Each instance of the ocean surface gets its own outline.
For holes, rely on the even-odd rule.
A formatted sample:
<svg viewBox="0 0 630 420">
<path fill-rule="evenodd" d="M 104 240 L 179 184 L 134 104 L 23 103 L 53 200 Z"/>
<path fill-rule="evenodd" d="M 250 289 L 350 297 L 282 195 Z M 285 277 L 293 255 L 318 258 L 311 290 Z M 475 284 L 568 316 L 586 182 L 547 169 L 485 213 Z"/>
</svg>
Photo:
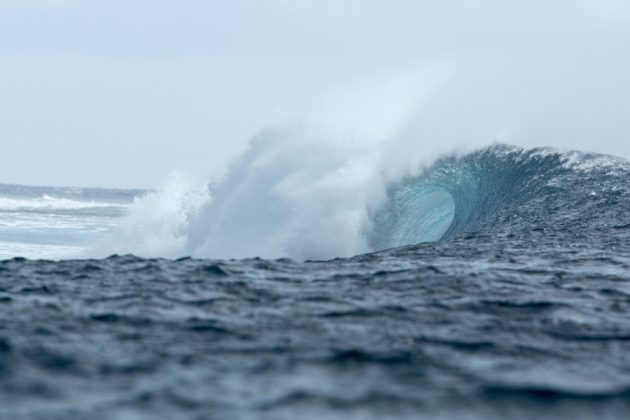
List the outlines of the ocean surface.
<svg viewBox="0 0 630 420">
<path fill-rule="evenodd" d="M 245 188 L 250 184 L 238 182 L 240 194 L 262 196 L 253 206 L 232 206 L 237 200 L 234 176 L 208 190 L 208 195 L 191 206 L 172 206 L 158 218 L 145 212 L 163 195 L 138 191 L 0 186 L 0 360 L 0 419 L 557 419 L 628 419 L 630 410 L 630 166 L 626 160 L 595 154 L 497 145 L 463 155 L 443 157 L 416 174 L 390 180 L 377 204 L 364 211 L 368 224 L 360 224 L 360 242 L 340 228 L 326 229 L 349 219 L 325 212 L 343 198 L 324 194 L 316 217 L 296 218 L 282 236 L 272 236 L 285 209 L 260 204 L 284 200 L 288 194 L 277 186 L 295 185 L 301 177 L 275 182 L 276 189 Z M 275 254 L 285 252 L 289 258 L 212 259 L 214 249 Z M 86 258 L 95 249 L 122 249 L 145 257 L 122 253 L 104 258 Z M 171 255 L 149 238 L 170 237 L 178 250 Z M 143 241 L 132 236 L 136 225 L 143 225 Z M 286 209 L 301 210 L 293 194 Z M 164 215 L 177 219 L 175 226 L 164 227 Z M 252 223 L 251 213 L 271 215 Z M 265 182 L 264 172 L 254 172 L 253 179 Z M 145 221 L 158 221 L 153 230 L 145 228 Z M 239 208 L 244 222 L 235 227 Z M 346 250 L 366 249 L 349 257 Z"/>
</svg>

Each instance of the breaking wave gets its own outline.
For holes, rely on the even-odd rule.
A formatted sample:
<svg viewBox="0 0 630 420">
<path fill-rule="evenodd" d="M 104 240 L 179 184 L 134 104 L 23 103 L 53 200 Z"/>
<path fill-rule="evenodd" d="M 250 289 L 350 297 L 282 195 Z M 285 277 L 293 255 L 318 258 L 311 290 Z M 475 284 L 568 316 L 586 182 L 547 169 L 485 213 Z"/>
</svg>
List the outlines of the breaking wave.
<svg viewBox="0 0 630 420">
<path fill-rule="evenodd" d="M 348 256 L 418 243 L 457 239 L 467 235 L 489 234 L 508 237 L 546 233 L 559 229 L 580 231 L 617 223 L 603 212 L 624 212 L 630 210 L 627 188 L 630 173 L 627 162 L 613 157 L 545 148 L 525 149 L 516 146 L 494 145 L 461 155 L 447 154 L 426 165 L 419 161 L 415 169 L 398 170 L 386 165 L 388 153 L 378 145 L 360 148 L 351 146 L 339 147 L 332 142 L 306 141 L 289 133 L 267 132 L 255 139 L 246 153 L 231 166 L 224 178 L 210 185 L 196 185 L 174 175 L 162 190 L 148 194 L 134 205 L 129 216 L 107 243 L 101 245 L 100 253 L 127 252 L 147 256 L 177 257 L 187 255 L 207 258 L 235 258 L 259 256 L 269 258 L 324 259 Z"/>
</svg>

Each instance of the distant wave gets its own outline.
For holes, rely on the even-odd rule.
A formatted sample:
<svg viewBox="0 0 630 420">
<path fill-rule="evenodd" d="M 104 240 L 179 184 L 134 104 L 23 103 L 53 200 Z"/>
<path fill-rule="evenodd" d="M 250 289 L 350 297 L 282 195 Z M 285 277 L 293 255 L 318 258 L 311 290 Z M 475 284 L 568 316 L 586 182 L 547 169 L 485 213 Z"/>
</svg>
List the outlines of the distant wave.
<svg viewBox="0 0 630 420">
<path fill-rule="evenodd" d="M 57 210 L 59 211 L 115 208 L 128 207 L 117 203 L 113 203 L 93 201 L 85 201 L 56 197 L 45 194 L 40 196 L 31 198 L 14 198 L 0 197 L 0 212 L 13 211 L 44 211 L 49 212 Z"/>
<path fill-rule="evenodd" d="M 105 233 L 110 231 L 127 212 L 133 201 L 135 191 L 54 187 L 37 187 L 0 184 L 0 259 L 18 256 L 32 258 L 75 258 L 81 256 L 83 251 L 93 246 Z"/>
</svg>

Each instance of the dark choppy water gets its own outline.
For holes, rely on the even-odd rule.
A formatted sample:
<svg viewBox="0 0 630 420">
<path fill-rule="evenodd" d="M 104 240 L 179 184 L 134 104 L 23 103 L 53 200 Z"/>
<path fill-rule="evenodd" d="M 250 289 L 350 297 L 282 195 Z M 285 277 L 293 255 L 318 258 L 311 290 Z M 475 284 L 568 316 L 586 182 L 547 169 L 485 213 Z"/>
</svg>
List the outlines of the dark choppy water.
<svg viewBox="0 0 630 420">
<path fill-rule="evenodd" d="M 251 259 L 234 261 L 145 259 L 121 255 L 100 260 L 36 261 L 17 259 L 0 261 L 0 419 L 135 419 L 139 418 L 246 419 L 379 419 L 383 418 L 472 419 L 626 419 L 630 410 L 630 173 L 626 162 L 595 155 L 564 154 L 542 150 L 524 151 L 495 147 L 458 159 L 443 160 L 424 176 L 392 187 L 390 205 L 373 217 L 378 221 L 372 242 L 378 248 L 413 242 L 403 229 L 418 197 L 432 196 L 449 215 L 421 217 L 422 225 L 442 231 L 444 240 L 326 262 Z M 453 204 L 434 194 L 436 187 L 449 193 Z"/>
</svg>

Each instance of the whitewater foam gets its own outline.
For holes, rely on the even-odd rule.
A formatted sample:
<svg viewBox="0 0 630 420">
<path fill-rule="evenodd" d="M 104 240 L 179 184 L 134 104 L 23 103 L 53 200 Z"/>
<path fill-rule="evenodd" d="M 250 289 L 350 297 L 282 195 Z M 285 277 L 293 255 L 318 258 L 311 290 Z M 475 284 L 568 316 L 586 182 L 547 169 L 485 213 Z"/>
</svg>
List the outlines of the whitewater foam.
<svg viewBox="0 0 630 420">
<path fill-rule="evenodd" d="M 0 211 L 30 211 L 45 210 L 47 211 L 62 210 L 96 209 L 105 208 L 121 208 L 126 206 L 117 203 L 113 203 L 90 201 L 82 201 L 63 198 L 51 196 L 46 193 L 41 196 L 27 199 L 23 198 L 14 198 L 0 197 Z"/>
<path fill-rule="evenodd" d="M 78 257 L 87 247 L 91 247 L 105 234 L 113 229 L 126 212 L 134 197 L 140 191 L 133 191 L 56 187 L 37 187 L 14 185 L 0 185 L 0 258 L 20 257 L 53 259 Z"/>
<path fill-rule="evenodd" d="M 138 255 L 146 255 L 168 257 L 175 257 L 187 254 L 187 243 L 192 225 L 197 218 L 201 208 L 209 201 L 209 194 L 206 184 L 197 185 L 182 175 L 174 173 L 167 180 L 160 190 L 147 193 L 132 203 L 128 214 L 118 225 L 115 232 L 86 252 L 84 256 L 101 256 L 113 253 L 132 253 Z"/>
</svg>

